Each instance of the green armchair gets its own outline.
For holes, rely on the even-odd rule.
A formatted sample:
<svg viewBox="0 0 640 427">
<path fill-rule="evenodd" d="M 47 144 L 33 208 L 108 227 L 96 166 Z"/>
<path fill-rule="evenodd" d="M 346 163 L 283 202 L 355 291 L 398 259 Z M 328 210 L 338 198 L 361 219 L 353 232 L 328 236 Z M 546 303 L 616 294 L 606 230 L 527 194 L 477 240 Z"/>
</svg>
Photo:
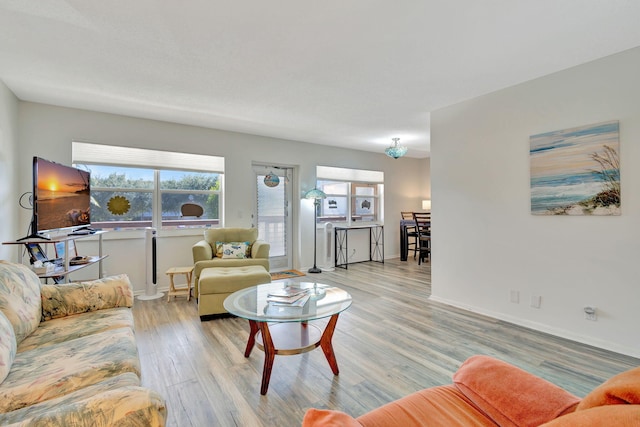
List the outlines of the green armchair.
<svg viewBox="0 0 640 427">
<path fill-rule="evenodd" d="M 255 265 L 263 266 L 268 273 L 270 269 L 269 260 L 270 243 L 258 239 L 258 230 L 255 228 L 218 228 L 216 229 L 207 229 L 204 233 L 204 239 L 196 243 L 192 248 L 194 267 L 195 296 L 198 297 L 199 293 L 199 278 L 203 269 L 214 267 L 239 267 Z M 238 243 L 241 242 L 248 242 L 248 249 L 245 257 L 240 258 L 223 254 L 221 244 Z"/>
</svg>

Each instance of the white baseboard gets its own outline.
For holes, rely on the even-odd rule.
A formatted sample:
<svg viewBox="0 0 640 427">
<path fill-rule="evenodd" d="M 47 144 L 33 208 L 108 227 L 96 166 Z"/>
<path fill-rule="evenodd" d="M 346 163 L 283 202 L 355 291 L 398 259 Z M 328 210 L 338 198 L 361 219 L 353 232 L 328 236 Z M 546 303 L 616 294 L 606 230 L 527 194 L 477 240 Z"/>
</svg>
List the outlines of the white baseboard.
<svg viewBox="0 0 640 427">
<path fill-rule="evenodd" d="M 574 341 L 584 344 L 633 357 L 640 358 L 640 350 L 637 348 L 622 346 L 616 343 L 594 338 L 544 324 L 529 321 L 516 317 L 506 315 L 502 313 L 495 312 L 445 299 L 430 295 L 429 299 L 433 301 L 476 313 L 524 327 Z"/>
</svg>

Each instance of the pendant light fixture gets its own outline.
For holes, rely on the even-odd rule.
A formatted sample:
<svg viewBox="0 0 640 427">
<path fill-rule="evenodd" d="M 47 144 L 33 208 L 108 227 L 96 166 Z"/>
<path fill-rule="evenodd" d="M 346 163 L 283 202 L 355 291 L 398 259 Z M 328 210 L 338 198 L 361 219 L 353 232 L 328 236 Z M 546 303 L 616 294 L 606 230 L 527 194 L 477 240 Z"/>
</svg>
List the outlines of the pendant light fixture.
<svg viewBox="0 0 640 427">
<path fill-rule="evenodd" d="M 403 156 L 407 153 L 407 147 L 402 146 L 398 145 L 398 140 L 399 142 L 400 138 L 391 138 L 394 142 L 394 144 L 386 149 L 385 152 L 386 155 L 395 159 L 397 159 Z"/>
</svg>

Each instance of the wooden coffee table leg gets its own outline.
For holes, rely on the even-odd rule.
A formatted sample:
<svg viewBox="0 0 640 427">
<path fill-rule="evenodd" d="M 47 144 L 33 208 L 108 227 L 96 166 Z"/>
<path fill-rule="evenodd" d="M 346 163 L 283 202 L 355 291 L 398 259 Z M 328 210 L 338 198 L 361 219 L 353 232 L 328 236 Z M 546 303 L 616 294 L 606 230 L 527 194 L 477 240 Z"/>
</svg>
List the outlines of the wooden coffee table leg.
<svg viewBox="0 0 640 427">
<path fill-rule="evenodd" d="M 251 353 L 255 343 L 255 336 L 257 332 L 259 329 L 257 324 L 258 323 L 252 320 L 249 320 L 250 328 L 250 332 L 247 344 L 244 355 L 245 357 L 249 357 Z"/>
<path fill-rule="evenodd" d="M 339 314 L 334 314 L 331 318 L 326 327 L 322 335 L 320 342 L 323 351 L 334 374 L 334 375 L 338 375 L 339 373 L 338 365 L 332 345 L 332 338 L 337 322 Z"/>
<path fill-rule="evenodd" d="M 268 388 L 271 374 L 276 352 L 268 326 L 268 322 L 259 322 L 259 327 L 262 337 L 264 348 L 265 357 L 261 387 L 261 395 L 266 395 Z"/>
</svg>

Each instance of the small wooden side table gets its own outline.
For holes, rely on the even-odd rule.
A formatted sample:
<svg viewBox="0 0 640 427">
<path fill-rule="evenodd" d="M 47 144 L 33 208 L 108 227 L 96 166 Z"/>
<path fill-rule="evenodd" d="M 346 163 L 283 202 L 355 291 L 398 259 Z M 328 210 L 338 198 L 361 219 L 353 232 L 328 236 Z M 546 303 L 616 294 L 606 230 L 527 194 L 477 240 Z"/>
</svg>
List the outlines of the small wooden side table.
<svg viewBox="0 0 640 427">
<path fill-rule="evenodd" d="M 167 270 L 166 273 L 169 277 L 170 282 L 170 286 L 169 290 L 167 294 L 167 302 L 170 302 L 170 296 L 185 295 L 187 296 L 187 301 L 189 301 L 191 296 L 191 288 L 192 274 L 194 269 L 193 265 L 188 267 L 172 267 Z M 174 282 L 174 274 L 184 274 L 186 278 L 187 282 L 186 287 L 176 288 Z"/>
</svg>

